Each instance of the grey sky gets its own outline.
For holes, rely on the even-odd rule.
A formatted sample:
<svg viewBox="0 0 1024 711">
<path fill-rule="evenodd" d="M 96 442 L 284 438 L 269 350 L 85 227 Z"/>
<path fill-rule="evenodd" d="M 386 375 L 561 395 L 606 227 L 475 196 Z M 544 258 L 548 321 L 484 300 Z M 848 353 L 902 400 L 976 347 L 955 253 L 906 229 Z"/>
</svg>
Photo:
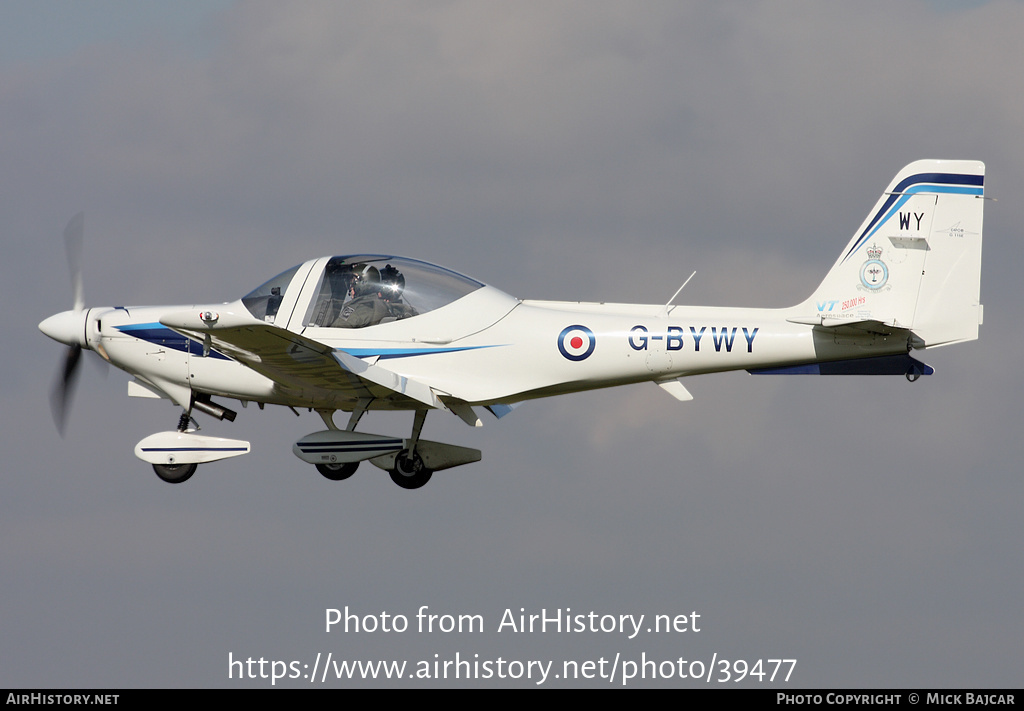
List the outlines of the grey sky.
<svg viewBox="0 0 1024 711">
<path fill-rule="evenodd" d="M 1020 329 L 1009 313 L 1019 297 L 1023 106 L 1019 87 L 1021 2 L 704 3 L 474 2 L 4 3 L 0 16 L 0 231 L 6 246 L 1 439 L 6 458 L 0 505 L 0 686 L 263 686 L 228 679 L 228 655 L 311 662 L 317 653 L 409 661 L 477 654 L 483 659 L 688 658 L 797 658 L 792 686 L 1019 686 L 1021 547 Z M 202 420 L 206 432 L 252 440 L 252 455 L 205 466 L 185 486 L 165 486 L 131 452 L 138 439 L 177 423 L 173 406 L 126 397 L 127 375 L 85 367 L 65 440 L 55 434 L 46 400 L 62 349 L 37 332 L 36 323 L 72 303 L 60 234 L 71 214 L 86 210 L 85 297 L 89 306 L 232 300 L 289 266 L 326 253 L 395 252 L 450 266 L 520 297 L 662 303 L 697 269 L 679 302 L 784 307 L 809 295 L 895 172 L 916 158 L 974 158 L 988 163 L 982 294 L 986 317 L 979 342 L 920 354 L 938 373 L 912 386 L 900 379 L 703 376 L 687 384 L 696 400 L 681 404 L 649 385 L 533 402 L 477 431 L 441 414 L 428 417 L 424 436 L 484 450 L 481 463 L 440 473 L 422 490 L 406 493 L 370 466 L 343 483 L 329 483 L 290 453 L 292 441 L 323 426 L 315 415 L 249 408 L 231 425 Z M 702 614 L 703 631 L 678 635 L 496 634 L 502 611 L 522 608 L 617 614 Z M 488 623 L 484 635 L 323 633 L 324 608 L 349 605 L 360 613 L 480 613 Z M 362 428 L 387 435 L 408 431 L 411 416 L 370 415 Z"/>
</svg>

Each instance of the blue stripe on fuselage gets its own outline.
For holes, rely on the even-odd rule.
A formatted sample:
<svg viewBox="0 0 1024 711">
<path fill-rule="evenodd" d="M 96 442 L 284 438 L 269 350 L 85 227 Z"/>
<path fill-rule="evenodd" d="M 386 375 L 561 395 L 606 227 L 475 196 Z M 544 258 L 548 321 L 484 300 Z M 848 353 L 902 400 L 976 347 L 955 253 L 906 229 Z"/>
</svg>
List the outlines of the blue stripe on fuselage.
<svg viewBox="0 0 1024 711">
<path fill-rule="evenodd" d="M 414 356 L 457 352 L 498 347 L 498 345 L 491 345 L 487 346 L 444 347 L 428 348 L 340 348 L 343 352 L 358 358 L 366 358 L 377 356 L 381 359 L 401 358 Z"/>
<path fill-rule="evenodd" d="M 193 355 L 201 356 L 204 351 L 201 344 L 180 334 L 157 322 L 138 324 L 131 324 L 115 327 L 126 335 L 141 339 L 150 343 L 183 352 L 188 352 Z M 230 360 L 227 356 L 215 350 L 211 350 L 208 357 Z"/>
</svg>

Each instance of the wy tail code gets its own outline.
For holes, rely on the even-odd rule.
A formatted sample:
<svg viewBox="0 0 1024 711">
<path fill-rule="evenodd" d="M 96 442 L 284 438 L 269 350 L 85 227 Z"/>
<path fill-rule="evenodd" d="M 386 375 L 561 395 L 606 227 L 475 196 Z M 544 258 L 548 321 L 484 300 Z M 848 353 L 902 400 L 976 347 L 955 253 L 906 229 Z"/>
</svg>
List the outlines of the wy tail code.
<svg viewBox="0 0 1024 711">
<path fill-rule="evenodd" d="M 484 411 L 500 419 L 532 399 L 649 381 L 682 402 L 694 399 L 683 383 L 690 376 L 732 370 L 763 374 L 821 374 L 902 375 L 912 382 L 934 371 L 911 352 L 976 339 L 982 319 L 980 289 L 985 165 L 976 161 L 921 160 L 908 165 L 893 178 L 816 289 L 802 303 L 779 309 L 688 306 L 665 304 L 620 304 L 523 300 L 445 267 L 394 255 L 356 253 L 316 258 L 284 270 L 235 302 L 143 307 L 85 307 L 79 264 L 85 222 L 80 214 L 67 225 L 65 240 L 72 271 L 73 308 L 45 319 L 39 329 L 68 348 L 51 398 L 55 421 L 62 434 L 82 351 L 90 351 L 131 375 L 128 395 L 170 401 L 177 409 L 177 428 L 145 437 L 134 450 L 166 483 L 188 481 L 200 464 L 249 454 L 249 441 L 202 434 L 196 416 L 233 423 L 239 413 L 224 403 L 275 405 L 318 414 L 323 427 L 294 441 L 292 451 L 330 481 L 347 480 L 364 461 L 384 471 L 403 489 L 419 489 L 437 472 L 481 460 L 481 451 L 421 437 L 428 412 L 452 414 L 473 428 L 483 426 Z M 404 434 L 370 433 L 361 428 L 365 414 L 383 410 L 411 411 L 413 427 Z"/>
</svg>

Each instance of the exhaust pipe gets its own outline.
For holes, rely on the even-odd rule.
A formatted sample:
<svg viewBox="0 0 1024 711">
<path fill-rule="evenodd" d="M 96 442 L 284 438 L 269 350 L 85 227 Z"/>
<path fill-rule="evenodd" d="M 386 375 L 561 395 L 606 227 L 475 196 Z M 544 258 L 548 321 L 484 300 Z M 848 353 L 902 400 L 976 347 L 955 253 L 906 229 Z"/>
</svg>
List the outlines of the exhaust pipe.
<svg viewBox="0 0 1024 711">
<path fill-rule="evenodd" d="M 219 420 L 227 420 L 230 422 L 234 422 L 237 416 L 236 412 L 230 409 L 214 403 L 208 398 L 204 400 L 196 399 L 192 407 Z"/>
</svg>

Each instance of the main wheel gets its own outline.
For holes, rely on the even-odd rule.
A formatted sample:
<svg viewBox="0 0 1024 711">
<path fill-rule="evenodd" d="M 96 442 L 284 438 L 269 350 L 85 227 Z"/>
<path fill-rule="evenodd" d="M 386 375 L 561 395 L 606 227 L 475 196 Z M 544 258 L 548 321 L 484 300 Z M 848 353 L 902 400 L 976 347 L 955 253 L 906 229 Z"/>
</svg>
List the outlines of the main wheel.
<svg viewBox="0 0 1024 711">
<path fill-rule="evenodd" d="M 351 477 L 359 466 L 359 462 L 351 462 L 347 463 L 319 463 L 315 465 L 320 474 L 326 478 L 333 481 L 340 481 Z"/>
<path fill-rule="evenodd" d="M 408 450 L 404 449 L 396 456 L 394 468 L 389 471 L 392 480 L 401 487 L 407 489 L 416 489 L 421 487 L 429 481 L 433 472 L 425 466 L 419 454 L 415 452 L 411 457 Z"/>
<path fill-rule="evenodd" d="M 186 464 L 153 464 L 152 466 L 157 476 L 165 482 L 174 484 L 186 482 L 195 472 L 198 465 L 194 463 Z"/>
</svg>

